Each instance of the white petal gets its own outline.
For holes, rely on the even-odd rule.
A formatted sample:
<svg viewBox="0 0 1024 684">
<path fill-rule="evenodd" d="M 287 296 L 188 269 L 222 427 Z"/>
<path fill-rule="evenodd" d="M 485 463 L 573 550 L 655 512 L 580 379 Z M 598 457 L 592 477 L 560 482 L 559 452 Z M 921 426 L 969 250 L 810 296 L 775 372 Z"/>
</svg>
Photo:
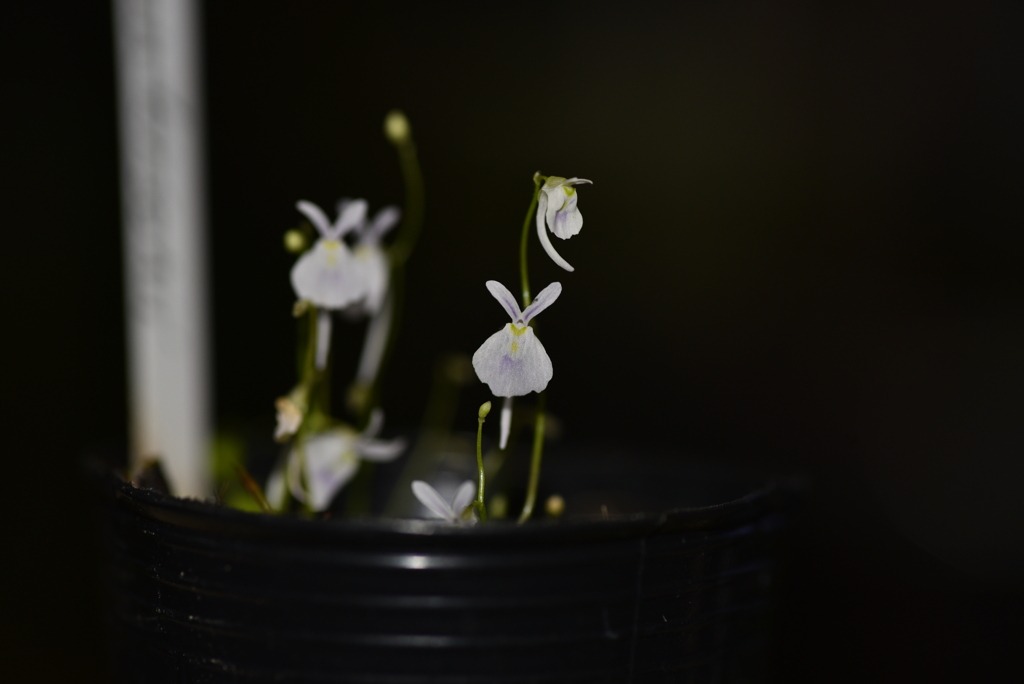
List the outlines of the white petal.
<svg viewBox="0 0 1024 684">
<path fill-rule="evenodd" d="M 341 309 L 365 297 L 366 287 L 358 268 L 353 268 L 353 257 L 343 242 L 335 240 L 319 240 L 312 249 L 304 254 L 298 259 L 291 272 L 291 282 L 298 298 L 306 300 L 320 307 L 331 309 Z"/>
<path fill-rule="evenodd" d="M 315 364 L 317 369 L 321 370 L 326 367 L 330 346 L 332 323 L 330 311 L 326 309 L 321 309 L 318 311 L 317 324 L 317 331 L 315 357 Z"/>
<path fill-rule="evenodd" d="M 307 482 L 309 489 L 310 500 L 309 505 L 315 511 L 322 511 L 328 508 L 340 489 L 355 476 L 358 468 L 358 460 L 350 454 L 348 457 L 324 463 L 315 468 L 311 468 L 308 474 Z"/>
<path fill-rule="evenodd" d="M 561 284 L 557 281 L 550 284 L 541 291 L 530 305 L 524 310 L 522 319 L 523 323 L 528 324 L 534 317 L 547 308 L 560 296 L 562 289 Z"/>
<path fill-rule="evenodd" d="M 264 488 L 265 498 L 272 508 L 276 510 L 283 508 L 286 493 L 285 489 L 284 472 L 283 464 L 279 463 L 270 474 Z"/>
<path fill-rule="evenodd" d="M 401 211 L 395 206 L 387 206 L 378 211 L 369 225 L 364 229 L 360 235 L 360 241 L 365 244 L 378 244 L 385 234 L 389 231 L 397 224 L 401 217 Z"/>
<path fill-rule="evenodd" d="M 371 315 L 375 315 L 380 310 L 389 285 L 389 279 L 390 267 L 386 253 L 376 245 L 360 244 L 354 252 L 354 265 L 358 271 L 366 291 L 366 298 L 362 307 Z"/>
<path fill-rule="evenodd" d="M 360 434 L 360 438 L 371 439 L 377 436 L 382 428 L 384 423 L 384 411 L 379 407 L 375 407 L 371 412 L 368 423 L 364 430 Z"/>
<path fill-rule="evenodd" d="M 545 216 L 545 221 L 548 228 L 553 231 L 556 215 L 562 209 L 566 202 L 567 198 L 565 192 L 560 185 L 552 187 L 546 186 L 542 188 L 542 193 L 547 197 Z"/>
<path fill-rule="evenodd" d="M 577 207 L 578 197 L 575 193 L 573 196 L 568 198 L 564 207 L 555 214 L 554 218 L 549 227 L 554 234 L 561 239 L 567 239 L 580 232 L 583 222 L 582 215 Z"/>
<path fill-rule="evenodd" d="M 389 462 L 395 459 L 405 451 L 407 444 L 405 440 L 400 438 L 390 440 L 370 439 L 361 439 L 357 444 L 356 449 L 360 457 L 364 460 L 375 462 Z"/>
<path fill-rule="evenodd" d="M 500 431 L 499 448 L 503 450 L 506 448 L 510 432 L 512 415 L 513 401 L 513 397 L 505 397 L 502 405 L 500 417 Z"/>
<path fill-rule="evenodd" d="M 306 471 L 306 485 L 308 489 L 310 507 L 317 511 L 326 510 L 337 493 L 355 474 L 358 467 L 358 459 L 355 452 L 356 434 L 348 429 L 337 429 L 316 435 L 306 440 L 303 445 Z"/>
<path fill-rule="evenodd" d="M 353 229 L 362 228 L 365 222 L 368 206 L 366 201 L 362 199 L 356 199 L 343 204 L 340 208 L 339 216 L 331 230 L 331 237 L 338 239 Z"/>
<path fill-rule="evenodd" d="M 290 491 L 295 498 L 302 502 L 306 502 L 306 496 L 305 489 L 303 485 L 303 474 L 301 468 L 301 461 L 296 447 L 294 445 L 287 458 L 287 479 Z"/>
<path fill-rule="evenodd" d="M 503 307 L 510 316 L 514 322 L 521 319 L 522 313 L 516 299 L 507 288 L 497 281 L 490 280 L 486 282 L 487 289 L 492 295 Z"/>
<path fill-rule="evenodd" d="M 540 215 L 538 213 L 538 224 L 537 222 L 538 237 L 544 250 L 555 263 L 562 268 L 570 272 L 574 271 L 574 268 L 557 253 L 554 248 L 547 233 L 542 224 Z"/>
<path fill-rule="evenodd" d="M 494 395 L 503 397 L 520 396 L 533 392 L 544 391 L 553 374 L 552 362 L 531 327 L 518 327 L 514 333 L 512 324 L 507 324 L 503 329 L 488 338 L 474 354 L 472 362 L 479 379 L 487 384 Z"/>
<path fill-rule="evenodd" d="M 296 202 L 296 208 L 305 215 L 320 234 L 321 236 L 328 237 L 332 230 L 331 224 L 325 213 L 316 205 L 310 202 L 303 200 Z"/>
<path fill-rule="evenodd" d="M 476 485 L 472 480 L 467 480 L 460 485 L 452 502 L 451 507 L 454 513 L 461 519 L 461 515 L 464 509 L 472 503 L 476 495 Z"/>
<path fill-rule="evenodd" d="M 457 521 L 457 517 L 451 507 L 432 486 L 425 482 L 420 480 L 414 480 L 411 485 L 413 493 L 420 502 L 436 517 L 453 522 Z"/>
</svg>

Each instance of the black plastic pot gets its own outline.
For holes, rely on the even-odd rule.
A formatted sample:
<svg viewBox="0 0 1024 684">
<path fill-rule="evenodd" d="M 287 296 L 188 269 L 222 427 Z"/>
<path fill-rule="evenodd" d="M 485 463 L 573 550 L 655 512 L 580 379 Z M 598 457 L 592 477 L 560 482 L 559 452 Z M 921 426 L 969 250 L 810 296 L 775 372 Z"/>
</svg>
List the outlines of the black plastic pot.
<svg viewBox="0 0 1024 684">
<path fill-rule="evenodd" d="M 545 472 L 545 481 L 562 492 L 570 504 L 567 518 L 519 525 L 499 522 L 465 528 L 419 520 L 311 520 L 250 514 L 136 488 L 107 471 L 101 474 L 104 551 L 114 669 L 118 682 L 679 682 L 762 681 L 767 667 L 780 526 L 779 487 L 767 478 L 632 459 L 563 459 Z M 611 511 L 608 516 L 572 516 L 573 501 Z M 621 501 L 641 512 L 625 515 L 614 512 Z M 616 491 L 648 504 L 631 504 Z"/>
</svg>

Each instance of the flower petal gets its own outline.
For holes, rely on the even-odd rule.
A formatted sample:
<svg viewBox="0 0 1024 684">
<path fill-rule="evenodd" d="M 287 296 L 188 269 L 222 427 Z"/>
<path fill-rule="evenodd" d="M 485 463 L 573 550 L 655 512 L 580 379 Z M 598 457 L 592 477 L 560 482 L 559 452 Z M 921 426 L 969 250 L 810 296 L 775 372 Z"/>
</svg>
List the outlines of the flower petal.
<svg viewBox="0 0 1024 684">
<path fill-rule="evenodd" d="M 573 186 L 583 184 L 593 184 L 592 180 L 577 178 L 579 177 L 574 177 L 565 180 L 561 185 L 568 185 Z"/>
<path fill-rule="evenodd" d="M 534 300 L 523 312 L 522 320 L 524 324 L 528 324 L 534 317 L 547 308 L 560 296 L 562 289 L 561 284 L 557 281 L 550 284 L 539 292 Z"/>
<path fill-rule="evenodd" d="M 553 220 L 549 225 L 551 232 L 561 239 L 567 239 L 579 233 L 583 223 L 582 215 L 577 207 L 578 196 L 575 194 L 567 198 L 563 208 L 556 213 Z"/>
<path fill-rule="evenodd" d="M 307 217 L 310 222 L 323 237 L 328 237 L 332 230 L 331 224 L 325 213 L 316 205 L 310 202 L 303 200 L 296 202 L 296 208 Z"/>
<path fill-rule="evenodd" d="M 359 244 L 354 251 L 354 265 L 359 273 L 366 291 L 366 299 L 362 306 L 368 314 L 373 315 L 380 311 L 389 283 L 390 265 L 386 254 L 377 244 Z"/>
<path fill-rule="evenodd" d="M 336 429 L 310 437 L 303 445 L 306 469 L 306 484 L 308 491 L 310 508 L 317 511 L 325 510 L 342 487 L 355 476 L 359 463 L 355 451 L 356 435 L 350 429 Z"/>
<path fill-rule="evenodd" d="M 362 228 L 366 220 L 368 205 L 365 199 L 355 199 L 339 205 L 339 215 L 331 231 L 331 238 L 338 239 L 353 229 Z"/>
<path fill-rule="evenodd" d="M 489 280 L 486 284 L 487 289 L 498 302 L 503 306 L 514 322 L 520 321 L 522 313 L 518 304 L 515 298 L 507 288 L 497 281 Z"/>
<path fill-rule="evenodd" d="M 285 487 L 284 468 L 280 460 L 278 464 L 270 474 L 264 488 L 265 497 L 267 501 L 274 510 L 281 510 L 284 505 L 286 492 Z"/>
<path fill-rule="evenodd" d="M 411 483 L 412 490 L 415 496 L 435 517 L 454 522 L 458 519 L 451 507 L 432 486 L 421 480 L 416 480 Z"/>
<path fill-rule="evenodd" d="M 378 244 L 385 234 L 389 231 L 397 224 L 401 217 L 401 211 L 397 206 L 390 205 L 379 210 L 371 221 L 360 234 L 360 241 L 364 244 Z"/>
<path fill-rule="evenodd" d="M 364 430 L 360 433 L 360 438 L 371 439 L 377 436 L 382 428 L 384 423 L 384 411 L 379 407 L 375 407 L 371 412 L 367 425 Z"/>
<path fill-rule="evenodd" d="M 307 300 L 320 307 L 331 309 L 341 309 L 367 296 L 366 287 L 358 270 L 352 268 L 352 256 L 347 246 L 343 242 L 336 240 L 321 239 L 307 252 L 298 259 L 291 272 L 291 282 L 298 298 Z"/>
<path fill-rule="evenodd" d="M 500 427 L 499 448 L 503 450 L 506 448 L 510 432 L 513 403 L 513 397 L 505 397 L 502 405 L 500 417 Z"/>
<path fill-rule="evenodd" d="M 545 218 L 546 224 L 549 230 L 554 231 L 554 226 L 557 213 L 563 209 L 567 199 L 564 189 L 559 184 L 554 186 L 545 185 L 542 189 L 542 194 L 546 197 L 545 208 Z"/>
<path fill-rule="evenodd" d="M 472 360 L 474 369 L 481 381 L 487 384 L 494 395 L 503 397 L 520 396 L 533 392 L 544 391 L 553 374 L 552 363 L 543 346 L 536 337 L 533 329 L 527 326 L 517 326 L 513 330 L 513 324 L 507 324 L 504 328 L 487 339 L 475 353 Z"/>
<path fill-rule="evenodd" d="M 574 271 L 574 268 L 557 253 L 554 248 L 543 225 L 540 214 L 538 213 L 537 229 L 539 241 L 547 254 L 558 266 L 570 272 Z"/>
<path fill-rule="evenodd" d="M 361 459 L 374 462 L 389 462 L 395 459 L 403 453 L 407 446 L 406 440 L 399 438 L 389 440 L 385 440 L 364 438 L 359 440 L 356 446 L 356 451 Z"/>
<path fill-rule="evenodd" d="M 460 485 L 451 504 L 452 511 L 460 518 L 464 509 L 472 503 L 476 495 L 476 484 L 471 480 L 467 480 Z"/>
</svg>

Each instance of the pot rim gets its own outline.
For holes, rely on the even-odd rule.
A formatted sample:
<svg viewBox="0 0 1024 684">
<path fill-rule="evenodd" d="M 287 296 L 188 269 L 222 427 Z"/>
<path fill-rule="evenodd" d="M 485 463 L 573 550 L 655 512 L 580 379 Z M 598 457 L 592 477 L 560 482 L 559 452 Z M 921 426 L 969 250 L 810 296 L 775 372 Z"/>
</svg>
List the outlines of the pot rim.
<svg viewBox="0 0 1024 684">
<path fill-rule="evenodd" d="M 521 526 L 511 519 L 490 521 L 481 525 L 456 525 L 439 520 L 370 517 L 358 518 L 317 519 L 243 511 L 192 498 L 181 498 L 150 489 L 142 489 L 123 479 L 115 470 L 91 458 L 86 466 L 94 482 L 100 484 L 105 496 L 112 497 L 118 504 L 142 516 L 180 527 L 240 538 L 267 537 L 290 539 L 314 537 L 324 539 L 393 539 L 397 537 L 425 539 L 434 538 L 471 540 L 474 544 L 486 540 L 507 543 L 517 540 L 540 539 L 563 540 L 599 537 L 604 539 L 643 536 L 662 531 L 715 528 L 744 519 L 751 519 L 768 508 L 773 508 L 784 488 L 778 479 L 769 478 L 743 496 L 714 505 L 671 508 L 659 513 L 645 512 L 532 520 Z"/>
</svg>

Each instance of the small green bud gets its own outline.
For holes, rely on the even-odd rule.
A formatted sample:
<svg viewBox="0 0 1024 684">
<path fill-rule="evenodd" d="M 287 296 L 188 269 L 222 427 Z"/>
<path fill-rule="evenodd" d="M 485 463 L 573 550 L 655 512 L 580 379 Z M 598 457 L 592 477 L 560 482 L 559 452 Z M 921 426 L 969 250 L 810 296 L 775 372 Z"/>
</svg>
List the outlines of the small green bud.
<svg viewBox="0 0 1024 684">
<path fill-rule="evenodd" d="M 411 128 L 408 120 L 402 111 L 396 109 L 388 113 L 384 122 L 384 132 L 387 139 L 395 145 L 399 145 L 408 142 L 411 136 Z"/>
<path fill-rule="evenodd" d="M 305 235 L 299 229 L 289 229 L 284 235 L 284 245 L 286 250 L 291 253 L 296 254 L 303 252 L 307 247 Z"/>
<path fill-rule="evenodd" d="M 478 413 L 479 419 L 485 419 L 490 412 L 492 404 L 489 400 L 480 406 Z"/>
</svg>

